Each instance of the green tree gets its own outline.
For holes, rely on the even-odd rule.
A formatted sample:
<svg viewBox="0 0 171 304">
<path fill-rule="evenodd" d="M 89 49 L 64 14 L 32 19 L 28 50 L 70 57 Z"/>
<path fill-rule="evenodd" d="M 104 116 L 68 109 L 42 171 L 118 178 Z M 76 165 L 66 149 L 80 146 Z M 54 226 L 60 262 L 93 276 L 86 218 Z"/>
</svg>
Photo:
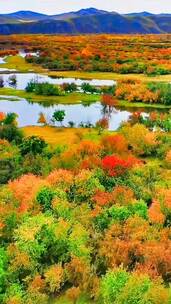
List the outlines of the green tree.
<svg viewBox="0 0 171 304">
<path fill-rule="evenodd" d="M 58 110 L 53 113 L 53 118 L 52 116 L 53 121 L 60 122 L 62 126 L 62 123 L 64 119 L 66 114 L 64 110 Z"/>
<path fill-rule="evenodd" d="M 30 137 L 24 138 L 20 146 L 20 149 L 21 153 L 23 156 L 27 154 L 31 153 L 35 155 L 37 154 L 41 154 L 43 151 L 43 150 L 47 145 L 45 141 L 41 138 L 36 136 L 32 136 Z"/>
</svg>

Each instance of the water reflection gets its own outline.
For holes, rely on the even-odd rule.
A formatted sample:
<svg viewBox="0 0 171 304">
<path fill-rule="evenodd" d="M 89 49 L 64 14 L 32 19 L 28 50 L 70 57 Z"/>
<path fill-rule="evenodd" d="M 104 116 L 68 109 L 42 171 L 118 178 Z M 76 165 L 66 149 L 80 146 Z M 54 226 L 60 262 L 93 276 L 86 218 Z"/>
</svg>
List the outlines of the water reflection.
<svg viewBox="0 0 171 304">
<path fill-rule="evenodd" d="M 70 83 L 68 84 L 74 83 L 79 87 L 81 87 L 82 84 L 86 82 L 94 86 L 113 86 L 116 82 L 112 80 L 97 80 L 99 79 L 86 80 L 74 78 L 61 78 L 63 77 L 56 78 L 45 75 L 34 73 L 24 73 L 26 74 L 19 73 L 15 73 L 16 77 L 16 89 L 23 90 L 24 90 L 29 82 L 33 80 L 36 82 L 42 83 L 43 82 L 47 82 L 52 84 L 61 85 L 65 83 Z M 1 73 L 0 73 L 0 77 L 3 78 L 4 82 L 4 87 L 9 88 L 10 86 L 8 80 L 14 73 L 9 74 Z M 1 72 L 1 68 L 0 71 Z"/>
<path fill-rule="evenodd" d="M 29 102 L 25 99 L 21 99 L 17 101 L 12 101 L 5 99 L 0 101 L 0 111 L 7 113 L 8 112 L 14 112 L 18 114 L 18 118 L 19 126 L 21 127 L 29 125 L 38 125 L 37 121 L 40 113 L 41 112 L 45 115 L 47 119 L 51 118 L 55 110 L 65 110 L 66 114 L 63 124 L 67 126 L 70 121 L 74 122 L 75 126 L 79 126 L 81 122 L 86 123 L 88 122 L 94 125 L 100 119 L 106 114 L 109 118 L 109 129 L 116 130 L 120 125 L 123 121 L 127 121 L 129 119 L 130 113 L 129 111 L 117 109 L 109 110 L 108 108 L 104 108 L 99 101 L 99 103 L 95 103 L 85 107 L 85 104 L 63 105 L 47 105 L 45 106 L 41 104 L 37 103 Z"/>
</svg>

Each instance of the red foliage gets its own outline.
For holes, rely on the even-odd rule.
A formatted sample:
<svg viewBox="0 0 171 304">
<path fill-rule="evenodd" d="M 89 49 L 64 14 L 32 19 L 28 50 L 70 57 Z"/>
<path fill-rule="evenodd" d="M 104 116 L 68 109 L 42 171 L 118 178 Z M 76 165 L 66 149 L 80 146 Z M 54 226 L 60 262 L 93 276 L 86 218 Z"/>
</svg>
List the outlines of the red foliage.
<svg viewBox="0 0 171 304">
<path fill-rule="evenodd" d="M 125 173 L 132 167 L 137 163 L 139 162 L 138 160 L 133 157 L 130 157 L 125 160 L 120 158 L 120 157 L 113 155 L 111 156 L 106 156 L 102 161 L 102 168 L 111 176 L 119 176 L 124 174 Z"/>
<path fill-rule="evenodd" d="M 0 122 L 1 122 L 5 119 L 5 115 L 6 116 L 4 112 L 0 112 Z"/>
<path fill-rule="evenodd" d="M 102 94 L 102 98 L 101 101 L 103 105 L 112 107 L 118 104 L 118 102 L 116 98 L 114 98 L 114 96 L 107 94 L 103 95 Z"/>
<path fill-rule="evenodd" d="M 98 121 L 97 120 L 96 126 L 99 130 L 100 131 L 105 130 L 103 129 L 108 129 L 109 127 L 109 122 L 107 118 L 105 117 L 103 117 L 103 118 Z"/>
</svg>

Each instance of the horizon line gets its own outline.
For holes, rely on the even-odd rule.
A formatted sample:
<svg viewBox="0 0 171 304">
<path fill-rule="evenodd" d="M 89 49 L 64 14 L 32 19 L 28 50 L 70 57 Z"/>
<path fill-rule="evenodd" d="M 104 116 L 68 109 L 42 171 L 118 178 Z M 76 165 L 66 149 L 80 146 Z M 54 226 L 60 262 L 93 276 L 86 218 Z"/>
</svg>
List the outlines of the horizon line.
<svg viewBox="0 0 171 304">
<path fill-rule="evenodd" d="M 78 12 L 82 10 L 84 10 L 93 9 L 110 13 L 117 13 L 121 15 L 136 14 L 147 13 L 153 15 L 160 15 L 164 14 L 167 15 L 171 14 L 171 12 L 157 12 L 159 13 L 148 11 L 138 11 L 126 12 L 112 11 L 107 10 L 98 8 L 96 7 L 84 7 L 86 8 L 81 8 L 77 10 L 66 11 L 57 13 L 53 14 L 39 11 L 31 10 L 28 9 L 24 10 L 23 9 L 15 11 L 5 12 L 1 13 L 0 11 L 0 15 L 5 15 L 14 14 L 20 12 L 29 12 L 41 14 L 49 16 L 58 15 L 60 15 L 68 13 L 73 13 Z"/>
</svg>

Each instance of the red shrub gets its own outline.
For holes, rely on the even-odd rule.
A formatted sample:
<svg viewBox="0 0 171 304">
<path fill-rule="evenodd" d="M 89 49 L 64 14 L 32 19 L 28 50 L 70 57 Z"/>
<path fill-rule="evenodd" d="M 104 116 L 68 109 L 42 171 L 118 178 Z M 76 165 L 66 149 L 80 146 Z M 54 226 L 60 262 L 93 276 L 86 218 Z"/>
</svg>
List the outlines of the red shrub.
<svg viewBox="0 0 171 304">
<path fill-rule="evenodd" d="M 119 176 L 124 174 L 125 173 L 132 167 L 137 163 L 139 162 L 138 160 L 133 157 L 130 157 L 125 160 L 120 158 L 120 157 L 113 155 L 111 156 L 106 156 L 102 161 L 102 168 L 111 176 Z"/>
</svg>

